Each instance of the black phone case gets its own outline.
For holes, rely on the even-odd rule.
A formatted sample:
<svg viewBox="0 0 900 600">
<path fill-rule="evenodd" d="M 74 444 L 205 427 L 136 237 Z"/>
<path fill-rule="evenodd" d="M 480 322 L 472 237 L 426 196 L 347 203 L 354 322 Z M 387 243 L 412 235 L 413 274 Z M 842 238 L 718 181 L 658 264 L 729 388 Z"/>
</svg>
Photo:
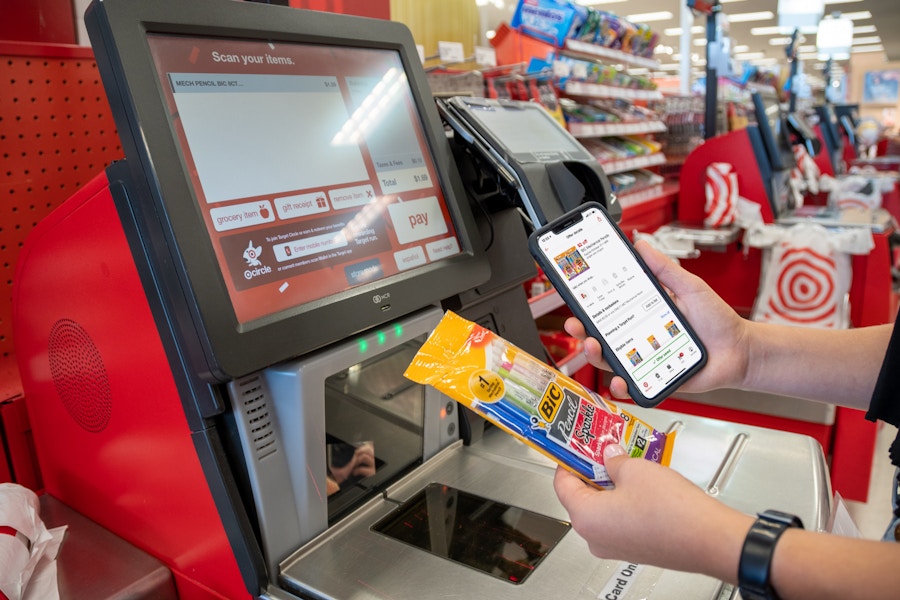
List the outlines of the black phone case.
<svg viewBox="0 0 900 600">
<path fill-rule="evenodd" d="M 582 322 L 589 336 L 598 340 L 602 348 L 603 356 L 614 372 L 626 381 L 629 393 L 633 401 L 640 406 L 650 408 L 657 406 L 688 379 L 701 369 L 707 363 L 707 350 L 681 312 L 677 308 L 619 227 L 610 218 L 610 223 L 618 236 L 626 245 L 644 272 L 661 294 L 664 300 L 681 321 L 690 337 L 696 344 L 701 353 L 701 360 L 672 382 L 653 398 L 646 398 L 628 374 L 623 364 L 618 360 L 577 299 L 570 293 L 557 272 L 554 264 L 539 250 L 538 239 L 544 234 L 558 228 L 568 222 L 578 223 L 582 219 L 572 220 L 584 211 L 591 208 L 597 208 L 609 219 L 609 215 L 601 203 L 587 202 L 534 231 L 529 237 L 529 250 L 548 278 L 574 315 Z"/>
</svg>

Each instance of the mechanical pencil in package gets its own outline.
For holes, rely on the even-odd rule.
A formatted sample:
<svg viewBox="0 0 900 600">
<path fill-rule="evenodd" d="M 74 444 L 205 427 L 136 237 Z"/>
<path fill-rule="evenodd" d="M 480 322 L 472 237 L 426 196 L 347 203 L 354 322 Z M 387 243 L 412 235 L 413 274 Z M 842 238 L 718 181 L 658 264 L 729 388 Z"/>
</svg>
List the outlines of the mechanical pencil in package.
<svg viewBox="0 0 900 600">
<path fill-rule="evenodd" d="M 603 462 L 603 449 L 612 442 L 623 445 L 629 455 L 669 465 L 675 435 L 661 432 L 555 369 L 513 345 L 491 331 L 448 311 L 415 356 L 404 375 L 415 382 L 432 386 L 485 418 L 585 480 L 599 487 L 612 487 Z"/>
</svg>

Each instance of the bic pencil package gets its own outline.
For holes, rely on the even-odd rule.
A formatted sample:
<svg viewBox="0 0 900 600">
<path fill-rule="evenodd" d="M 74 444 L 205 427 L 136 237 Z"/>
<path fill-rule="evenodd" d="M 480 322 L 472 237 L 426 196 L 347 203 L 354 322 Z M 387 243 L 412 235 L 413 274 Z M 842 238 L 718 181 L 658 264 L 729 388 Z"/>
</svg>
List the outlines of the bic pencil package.
<svg viewBox="0 0 900 600">
<path fill-rule="evenodd" d="M 448 311 L 416 355 L 405 373 L 406 377 L 418 383 L 432 386 L 518 438 L 587 481 L 599 487 L 612 487 L 603 462 L 603 448 L 612 442 L 623 445 L 629 455 L 669 465 L 675 435 L 659 432 L 627 412 L 605 401 L 599 395 L 506 341 L 489 330 Z"/>
</svg>

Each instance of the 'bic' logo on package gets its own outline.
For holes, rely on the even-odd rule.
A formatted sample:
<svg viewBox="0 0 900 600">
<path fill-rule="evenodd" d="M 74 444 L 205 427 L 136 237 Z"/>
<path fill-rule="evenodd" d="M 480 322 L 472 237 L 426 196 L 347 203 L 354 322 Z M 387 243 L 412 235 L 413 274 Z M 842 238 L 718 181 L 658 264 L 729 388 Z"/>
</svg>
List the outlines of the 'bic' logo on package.
<svg viewBox="0 0 900 600">
<path fill-rule="evenodd" d="M 558 411 L 564 396 L 562 388 L 554 382 L 550 382 L 547 387 L 542 398 L 538 409 L 542 417 L 548 422 L 552 422 Z"/>
</svg>

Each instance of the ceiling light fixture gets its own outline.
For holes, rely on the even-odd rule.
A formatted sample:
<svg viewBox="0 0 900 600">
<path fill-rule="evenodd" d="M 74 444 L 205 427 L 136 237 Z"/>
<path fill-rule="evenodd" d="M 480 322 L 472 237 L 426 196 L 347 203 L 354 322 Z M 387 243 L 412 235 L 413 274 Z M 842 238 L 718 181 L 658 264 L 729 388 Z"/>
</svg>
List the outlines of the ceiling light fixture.
<svg viewBox="0 0 900 600">
<path fill-rule="evenodd" d="M 663 34 L 670 36 L 680 36 L 682 33 L 682 28 L 678 27 L 674 28 L 667 28 L 663 30 Z M 692 26 L 689 31 L 693 34 L 701 34 L 706 32 L 706 28 L 702 26 Z"/>
<path fill-rule="evenodd" d="M 731 23 L 743 22 L 762 21 L 773 19 L 775 16 L 773 12 L 769 11 L 762 11 L 758 12 L 740 13 L 727 16 Z"/>
<path fill-rule="evenodd" d="M 765 27 L 755 27 L 750 30 L 751 34 L 759 36 L 775 35 L 779 35 L 783 33 L 790 33 L 784 31 L 781 27 L 775 26 L 769 26 Z"/>
<path fill-rule="evenodd" d="M 732 56 L 737 60 L 748 61 L 764 58 L 767 55 L 763 52 L 748 52 L 744 53 L 736 53 Z"/>
<path fill-rule="evenodd" d="M 882 42 L 880 36 L 870 36 L 866 37 L 853 38 L 852 43 L 853 46 L 857 46 L 879 44 Z"/>
<path fill-rule="evenodd" d="M 666 11 L 661 11 L 657 12 L 651 12 L 628 15 L 624 18 L 634 23 L 641 23 L 659 21 L 663 21 L 673 19 L 674 16 L 672 12 Z"/>
<path fill-rule="evenodd" d="M 858 20 L 862 20 L 871 19 L 872 15 L 870 11 L 860 11 L 858 12 L 842 12 L 840 15 L 841 18 L 849 19 L 854 21 Z"/>
<path fill-rule="evenodd" d="M 853 33 L 854 35 L 858 34 L 875 33 L 877 30 L 876 26 L 872 25 L 864 25 L 866 26 L 853 27 Z"/>
<path fill-rule="evenodd" d="M 856 46 L 851 49 L 851 53 L 860 53 L 873 52 L 884 51 L 883 45 L 879 44 L 878 45 L 862 46 Z"/>
</svg>

